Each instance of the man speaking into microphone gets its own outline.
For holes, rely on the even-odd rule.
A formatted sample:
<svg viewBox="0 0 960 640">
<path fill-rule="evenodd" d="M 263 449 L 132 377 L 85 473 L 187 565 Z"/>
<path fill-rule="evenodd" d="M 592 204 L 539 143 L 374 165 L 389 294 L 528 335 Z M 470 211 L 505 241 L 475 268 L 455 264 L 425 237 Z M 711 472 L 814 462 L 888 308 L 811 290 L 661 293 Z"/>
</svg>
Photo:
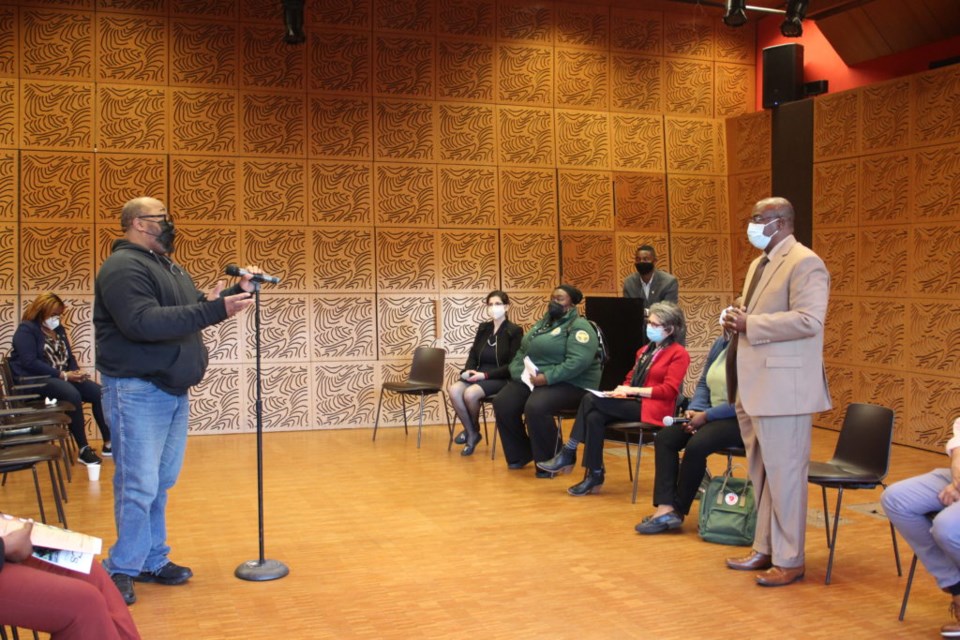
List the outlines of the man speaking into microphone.
<svg viewBox="0 0 960 640">
<path fill-rule="evenodd" d="M 96 276 L 93 318 L 95 330 L 96 366 L 101 375 L 104 410 L 113 435 L 115 523 L 118 537 L 104 564 L 127 604 L 135 602 L 134 581 L 172 585 L 183 584 L 193 575 L 190 568 L 172 563 L 166 541 L 165 513 L 168 490 L 175 484 L 183 462 L 188 428 L 189 389 L 203 379 L 209 358 L 200 331 L 252 306 L 253 279 L 261 270 L 251 266 L 236 285 L 224 291 L 222 281 L 208 294 L 198 291 L 190 275 L 170 258 L 174 250 L 175 226 L 162 201 L 144 196 L 125 203 L 120 219 L 124 237 L 113 242 L 112 251 Z"/>
</svg>

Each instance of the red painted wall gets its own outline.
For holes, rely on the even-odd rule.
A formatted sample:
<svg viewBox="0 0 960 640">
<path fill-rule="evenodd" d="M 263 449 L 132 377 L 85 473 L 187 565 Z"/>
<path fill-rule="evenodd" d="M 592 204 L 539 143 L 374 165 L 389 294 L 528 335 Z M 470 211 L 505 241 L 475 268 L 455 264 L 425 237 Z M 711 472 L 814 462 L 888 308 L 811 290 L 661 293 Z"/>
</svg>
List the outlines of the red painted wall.
<svg viewBox="0 0 960 640">
<path fill-rule="evenodd" d="M 804 46 L 804 82 L 826 79 L 829 83 L 829 92 L 833 93 L 890 79 L 926 70 L 930 62 L 960 55 L 960 36 L 852 66 L 846 65 L 813 21 L 807 20 L 803 21 L 803 36 L 799 38 L 784 38 L 779 31 L 782 20 L 781 16 L 768 16 L 761 19 L 757 27 L 757 41 L 756 110 L 762 110 L 762 82 L 763 74 L 762 51 L 766 47 L 789 43 L 798 43 Z"/>
</svg>

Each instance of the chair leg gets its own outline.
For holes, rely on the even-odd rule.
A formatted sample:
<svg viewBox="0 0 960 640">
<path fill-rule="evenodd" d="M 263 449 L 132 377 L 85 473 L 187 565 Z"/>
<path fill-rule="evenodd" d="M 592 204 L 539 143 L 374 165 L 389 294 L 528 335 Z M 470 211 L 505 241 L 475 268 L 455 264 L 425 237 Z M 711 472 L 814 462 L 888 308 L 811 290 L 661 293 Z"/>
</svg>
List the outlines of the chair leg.
<svg viewBox="0 0 960 640">
<path fill-rule="evenodd" d="M 425 395 L 422 391 L 420 394 L 420 401 L 419 422 L 417 440 L 417 448 L 419 449 L 421 445 L 422 433 L 423 422 L 424 408 L 424 399 Z"/>
<path fill-rule="evenodd" d="M 58 441 L 62 450 L 62 456 L 64 463 L 64 467 L 67 477 L 67 481 L 72 483 L 72 477 L 70 448 L 68 443 L 72 440 L 72 436 L 67 432 L 67 438 L 62 438 Z"/>
<path fill-rule="evenodd" d="M 453 441 L 454 435 L 454 425 L 456 418 L 451 421 L 448 406 L 447 397 L 442 389 L 441 389 L 440 393 L 445 413 L 446 425 L 448 427 L 449 437 L 448 452 Z"/>
<path fill-rule="evenodd" d="M 897 568 L 898 577 L 902 577 L 902 570 L 896 534 L 895 529 L 891 521 L 890 523 L 889 521 L 891 532 L 892 543 L 895 556 L 895 560 Z M 881 482 L 881 486 L 884 490 L 888 487 Z"/>
<path fill-rule="evenodd" d="M 403 413 L 403 418 L 405 431 L 405 435 L 409 435 L 408 429 L 407 412 L 405 399 L 407 395 L 402 393 L 401 396 L 402 405 Z M 421 397 L 422 400 L 422 394 Z"/>
<path fill-rule="evenodd" d="M 839 516 L 841 508 L 843 492 L 843 487 L 841 486 L 838 492 L 838 496 L 833 525 L 832 539 L 829 546 L 830 550 L 826 575 L 825 584 L 829 585 L 831 581 L 832 566 L 834 558 L 839 521 Z"/>
<path fill-rule="evenodd" d="M 638 438 L 635 468 L 633 472 L 633 487 L 631 503 L 635 505 L 638 491 L 639 475 L 641 457 L 643 442 L 642 444 L 643 434 L 642 430 L 638 430 Z M 628 434 L 626 437 L 629 438 Z"/>
<path fill-rule="evenodd" d="M 627 461 L 629 478 L 632 483 L 634 477 L 633 472 L 633 468 L 631 460 L 631 454 L 629 436 L 629 432 L 624 432 L 624 440 L 625 444 Z"/>
<path fill-rule="evenodd" d="M 916 569 L 918 558 L 916 554 L 914 554 L 911 564 L 906 585 L 902 602 L 898 619 L 901 623 L 904 619 L 909 596 Z"/>
<path fill-rule="evenodd" d="M 498 431 L 495 423 L 493 434 L 492 441 L 488 440 L 488 442 L 491 442 L 491 460 L 495 459 Z M 485 434 L 486 436 L 487 430 L 487 420 L 485 408 L 482 404 L 481 406 L 483 410 L 483 415 Z"/>
<path fill-rule="evenodd" d="M 55 478 L 53 467 L 54 462 L 49 460 L 48 461 L 48 469 L 51 481 L 52 490 L 59 519 L 64 528 L 68 528 L 66 517 L 56 479 Z"/>
<path fill-rule="evenodd" d="M 454 437 L 453 432 L 455 430 L 455 426 L 457 422 L 457 417 L 456 412 L 453 419 L 453 424 L 450 429 L 450 437 L 448 443 L 448 452 L 452 451 L 452 446 Z"/>
<path fill-rule="evenodd" d="M 63 479 L 63 475 L 61 471 L 59 458 L 51 461 L 55 467 L 56 473 L 57 478 L 60 489 L 60 494 L 63 502 L 68 504 L 68 500 L 64 482 Z"/>
<path fill-rule="evenodd" d="M 378 428 L 380 415 L 383 396 L 384 391 L 382 387 L 379 396 L 376 415 L 374 428 L 372 440 L 375 442 Z"/>
<path fill-rule="evenodd" d="M 827 545 L 830 546 L 831 534 L 830 534 L 829 511 L 828 505 L 827 501 L 826 490 L 825 486 L 821 486 L 823 503 L 823 513 L 825 524 Z"/>
<path fill-rule="evenodd" d="M 39 507 L 41 516 L 41 522 L 46 524 L 45 511 L 43 505 L 43 503 L 38 476 L 35 465 L 31 467 L 33 475 L 37 497 Z"/>
</svg>

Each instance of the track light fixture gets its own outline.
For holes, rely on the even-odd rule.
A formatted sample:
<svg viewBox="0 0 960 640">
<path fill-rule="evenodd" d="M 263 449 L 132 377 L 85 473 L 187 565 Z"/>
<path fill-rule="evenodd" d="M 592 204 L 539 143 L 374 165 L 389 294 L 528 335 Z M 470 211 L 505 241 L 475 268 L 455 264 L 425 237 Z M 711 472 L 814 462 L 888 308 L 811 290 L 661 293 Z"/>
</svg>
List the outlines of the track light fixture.
<svg viewBox="0 0 960 640">
<path fill-rule="evenodd" d="M 730 27 L 740 27 L 747 23 L 746 6 L 746 0 L 726 0 L 726 10 L 723 19 L 724 24 Z"/>
<path fill-rule="evenodd" d="M 284 42 L 288 44 L 299 44 L 304 42 L 306 38 L 303 30 L 304 20 L 304 0 L 282 0 L 282 4 L 285 24 L 285 31 Z"/>
<path fill-rule="evenodd" d="M 795 38 L 802 36 L 803 31 L 802 22 L 806 15 L 808 4 L 808 0 L 788 0 L 785 18 L 781 26 L 780 31 L 784 37 Z"/>
</svg>

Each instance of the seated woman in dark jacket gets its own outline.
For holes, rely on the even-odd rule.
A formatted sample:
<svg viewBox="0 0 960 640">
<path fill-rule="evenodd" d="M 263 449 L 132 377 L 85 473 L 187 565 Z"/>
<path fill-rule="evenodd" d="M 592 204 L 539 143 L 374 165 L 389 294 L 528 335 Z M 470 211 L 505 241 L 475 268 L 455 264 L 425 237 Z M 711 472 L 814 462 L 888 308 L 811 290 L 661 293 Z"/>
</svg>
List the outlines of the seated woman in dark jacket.
<svg viewBox="0 0 960 640">
<path fill-rule="evenodd" d="M 493 402 L 497 425 L 509 469 L 519 469 L 534 461 L 544 461 L 555 455 L 560 438 L 553 415 L 564 409 L 575 409 L 588 388 L 596 388 L 601 378 L 601 366 L 597 355 L 599 344 L 597 335 L 591 324 L 579 315 L 576 306 L 582 299 L 582 293 L 572 285 L 562 284 L 553 292 L 547 313 L 524 336 L 519 350 L 510 365 L 511 380 L 496 396 Z M 525 374 L 525 358 L 537 369 L 532 377 Z M 536 474 L 539 478 L 553 478 L 553 473 L 537 469 Z"/>
<path fill-rule="evenodd" d="M 690 360 L 689 354 L 681 344 L 685 336 L 686 326 L 682 310 L 671 301 L 651 304 L 647 328 L 648 343 L 638 351 L 635 367 L 626 376 L 623 384 L 602 397 L 587 393 L 582 399 L 571 435 L 566 445 L 553 459 L 537 464 L 540 469 L 549 472 L 570 471 L 576 462 L 576 450 L 579 443 L 584 441 L 585 449 L 583 465 L 586 469 L 584 480 L 567 490 L 571 495 L 580 496 L 599 491 L 604 482 L 603 449 L 606 426 L 613 422 L 638 420 L 653 425 L 663 425 L 663 417 L 674 415 L 676 403 Z"/>
<path fill-rule="evenodd" d="M 466 430 L 457 436 L 457 444 L 466 444 L 460 455 L 471 456 L 481 439 L 478 423 L 481 399 L 495 395 L 510 379 L 509 364 L 520 347 L 523 330 L 506 317 L 510 297 L 504 292 L 496 290 L 486 296 L 487 313 L 492 320 L 480 324 L 463 370 L 459 373 L 461 379 L 448 387 L 448 393 L 455 412 Z"/>
<path fill-rule="evenodd" d="M 44 386 L 36 390 L 38 394 L 73 404 L 76 408 L 70 415 L 71 419 L 70 430 L 79 448 L 79 461 L 83 464 L 98 464 L 102 461 L 87 443 L 82 402 L 91 403 L 94 418 L 103 439 L 103 455 L 108 456 L 112 455 L 109 429 L 104 418 L 101 400 L 101 387 L 79 368 L 65 330 L 59 321 L 66 307 L 60 297 L 52 293 L 45 293 L 38 296 L 25 310 L 21 322 L 13 335 L 13 347 L 9 360 L 13 376 L 50 376 L 44 381 Z"/>
<path fill-rule="evenodd" d="M 693 398 L 685 415 L 690 421 L 685 424 L 674 424 L 659 431 L 655 440 L 655 466 L 654 497 L 655 513 L 636 526 L 637 533 L 654 534 L 679 528 L 689 511 L 705 473 L 707 457 L 718 450 L 731 447 L 744 447 L 734 406 L 728 402 L 726 379 L 726 359 L 729 340 L 727 336 L 721 334 L 711 347 Z M 683 454 L 682 463 L 679 456 L 682 450 Z"/>
</svg>

